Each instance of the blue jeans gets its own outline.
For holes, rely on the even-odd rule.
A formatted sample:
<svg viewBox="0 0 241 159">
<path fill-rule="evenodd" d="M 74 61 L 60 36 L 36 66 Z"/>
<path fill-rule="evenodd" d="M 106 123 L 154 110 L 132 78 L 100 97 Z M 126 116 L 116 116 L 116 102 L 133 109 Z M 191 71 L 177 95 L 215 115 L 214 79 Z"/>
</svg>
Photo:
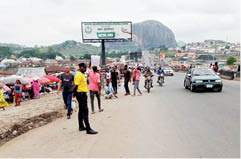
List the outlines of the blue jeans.
<svg viewBox="0 0 241 159">
<path fill-rule="evenodd" d="M 72 106 L 72 92 L 63 92 L 62 96 L 63 95 L 64 104 L 66 105 L 68 111 L 67 112 L 67 116 L 70 116 L 71 114 L 72 108 L 71 104 Z"/>
<path fill-rule="evenodd" d="M 142 94 L 139 88 L 139 82 L 141 81 L 137 80 L 135 81 L 134 90 L 134 96 L 136 93 L 136 88 L 140 94 Z"/>
</svg>

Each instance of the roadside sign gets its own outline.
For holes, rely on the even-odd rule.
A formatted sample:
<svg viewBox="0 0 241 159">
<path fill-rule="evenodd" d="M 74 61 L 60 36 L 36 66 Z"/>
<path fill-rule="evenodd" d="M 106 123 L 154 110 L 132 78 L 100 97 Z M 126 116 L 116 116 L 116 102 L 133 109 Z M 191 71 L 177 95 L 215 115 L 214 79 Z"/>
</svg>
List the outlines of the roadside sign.
<svg viewBox="0 0 241 159">
<path fill-rule="evenodd" d="M 91 58 L 91 66 L 99 66 L 100 64 L 100 56 L 94 55 L 92 55 Z"/>
<path fill-rule="evenodd" d="M 101 42 L 101 40 L 105 40 L 107 42 L 116 42 L 114 41 L 125 42 L 132 41 L 132 22 L 127 21 L 125 22 L 83 22 L 81 23 L 82 27 L 82 39 L 84 43 Z"/>
</svg>

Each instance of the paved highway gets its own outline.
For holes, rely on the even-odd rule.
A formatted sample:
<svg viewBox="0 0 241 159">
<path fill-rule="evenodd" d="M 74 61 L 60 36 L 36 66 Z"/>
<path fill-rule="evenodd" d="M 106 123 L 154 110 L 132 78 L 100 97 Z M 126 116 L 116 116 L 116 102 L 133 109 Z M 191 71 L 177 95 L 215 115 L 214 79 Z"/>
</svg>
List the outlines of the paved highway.
<svg viewBox="0 0 241 159">
<path fill-rule="evenodd" d="M 93 128 L 99 131 L 99 135 L 90 136 L 82 132 L 78 132 L 77 125 L 77 112 L 70 121 L 63 118 L 45 126 L 33 130 L 21 136 L 16 138 L 0 147 L 0 157 L 208 157 L 240 157 L 240 84 L 236 81 L 224 81 L 224 85 L 223 92 L 219 93 L 213 92 L 202 92 L 194 93 L 184 89 L 183 85 L 184 73 L 176 73 L 174 77 L 167 77 L 164 87 L 155 86 L 149 95 L 142 86 L 143 96 L 131 96 L 125 97 L 121 93 L 119 99 L 107 100 L 103 100 L 104 112 L 89 116 Z"/>
</svg>

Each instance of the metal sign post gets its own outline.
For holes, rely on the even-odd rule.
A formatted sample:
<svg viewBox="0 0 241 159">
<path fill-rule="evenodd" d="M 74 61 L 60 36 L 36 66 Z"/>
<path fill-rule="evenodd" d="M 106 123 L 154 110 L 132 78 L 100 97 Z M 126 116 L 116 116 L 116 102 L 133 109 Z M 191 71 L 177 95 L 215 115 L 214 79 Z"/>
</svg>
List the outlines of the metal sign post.
<svg viewBox="0 0 241 159">
<path fill-rule="evenodd" d="M 102 51 L 101 58 L 102 62 L 101 65 L 104 66 L 106 65 L 105 50 L 105 40 L 102 40 L 101 43 Z"/>
<path fill-rule="evenodd" d="M 82 37 L 83 43 L 101 43 L 101 63 L 102 67 L 106 65 L 105 45 L 105 42 L 131 42 L 132 40 L 132 22 L 130 21 L 123 21 L 121 22 L 83 22 L 81 23 Z"/>
</svg>

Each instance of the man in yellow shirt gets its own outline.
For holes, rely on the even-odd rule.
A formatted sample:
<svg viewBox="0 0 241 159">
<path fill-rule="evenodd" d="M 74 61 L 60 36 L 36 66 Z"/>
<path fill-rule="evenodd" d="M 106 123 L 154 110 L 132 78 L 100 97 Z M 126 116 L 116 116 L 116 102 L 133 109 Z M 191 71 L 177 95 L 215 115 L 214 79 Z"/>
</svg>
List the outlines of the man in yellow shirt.
<svg viewBox="0 0 241 159">
<path fill-rule="evenodd" d="M 79 105 L 78 121 L 79 123 L 79 131 L 83 131 L 86 130 L 86 133 L 89 134 L 95 134 L 99 133 L 95 131 L 90 127 L 88 116 L 88 112 L 87 97 L 88 87 L 86 77 L 85 79 L 86 66 L 84 63 L 80 63 L 79 66 L 80 72 L 76 73 L 74 80 L 74 84 L 75 84 L 77 88 L 76 91 L 76 97 L 78 101 Z M 83 122 L 83 120 L 85 124 L 85 128 Z"/>
</svg>

